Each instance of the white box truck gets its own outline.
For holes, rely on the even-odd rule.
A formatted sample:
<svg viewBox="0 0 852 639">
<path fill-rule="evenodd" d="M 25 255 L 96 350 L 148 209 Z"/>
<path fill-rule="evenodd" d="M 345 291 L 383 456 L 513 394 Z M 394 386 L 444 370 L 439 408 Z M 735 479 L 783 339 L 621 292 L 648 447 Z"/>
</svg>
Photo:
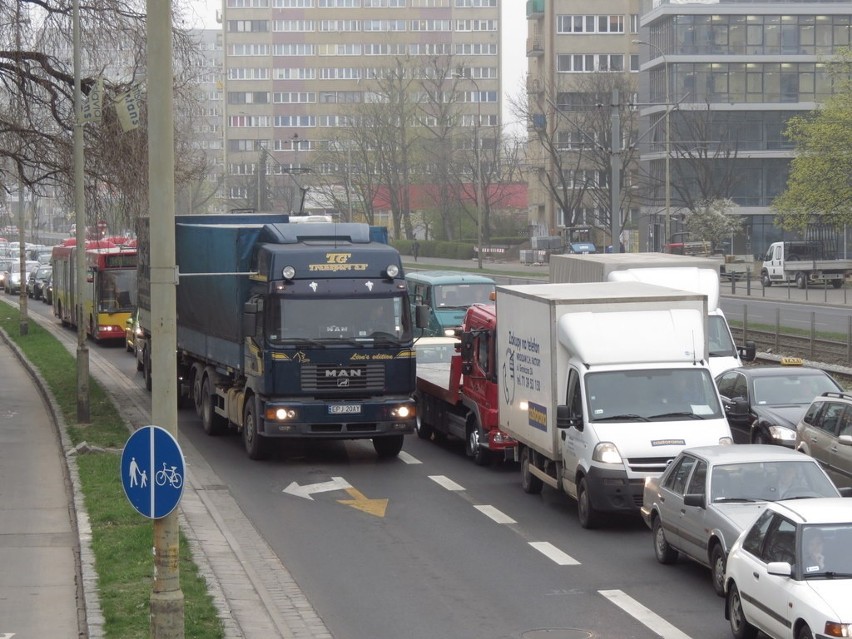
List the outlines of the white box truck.
<svg viewBox="0 0 852 639">
<path fill-rule="evenodd" d="M 741 346 L 736 345 L 725 315 L 719 304 L 720 297 L 719 262 L 711 258 L 653 253 L 615 254 L 564 255 L 552 256 L 550 264 L 550 283 L 569 282 L 573 283 L 615 281 L 637 281 L 707 295 L 708 319 L 709 365 L 714 377 L 730 369 L 741 366 L 743 361 L 753 361 L 757 350 L 753 341 Z"/>
<path fill-rule="evenodd" d="M 683 447 L 732 442 L 731 435 L 707 361 L 706 331 L 707 305 L 706 296 L 638 282 L 605 282 L 601 283 L 500 286 L 496 289 L 497 347 L 502 369 L 498 372 L 500 430 L 519 441 L 517 457 L 520 462 L 523 490 L 538 494 L 545 483 L 577 500 L 580 523 L 585 528 L 596 527 L 604 513 L 639 513 L 645 477 L 661 474 Z"/>
</svg>

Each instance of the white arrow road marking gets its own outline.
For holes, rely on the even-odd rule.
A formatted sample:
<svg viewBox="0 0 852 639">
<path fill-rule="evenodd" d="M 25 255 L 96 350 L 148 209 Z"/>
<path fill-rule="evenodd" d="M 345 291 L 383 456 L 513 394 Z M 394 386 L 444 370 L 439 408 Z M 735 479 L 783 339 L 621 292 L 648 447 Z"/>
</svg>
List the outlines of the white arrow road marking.
<svg viewBox="0 0 852 639">
<path fill-rule="evenodd" d="M 494 507 L 489 505 L 474 505 L 475 510 L 476 509 L 494 521 L 499 524 L 514 524 L 518 522 Z"/>
<path fill-rule="evenodd" d="M 580 565 L 580 562 L 571 557 L 548 542 L 529 542 L 530 546 L 550 559 L 558 565 Z"/>
<path fill-rule="evenodd" d="M 464 491 L 465 489 L 460 485 L 445 476 L 441 475 L 436 475 L 434 476 L 429 476 L 429 478 L 441 486 L 448 490 L 453 491 Z"/>
<path fill-rule="evenodd" d="M 620 590 L 600 590 L 599 593 L 664 639 L 689 639 L 691 638 Z"/>
<path fill-rule="evenodd" d="M 348 489 L 352 487 L 343 477 L 332 477 L 331 481 L 301 486 L 296 482 L 292 482 L 283 492 L 310 500 L 314 499 L 310 496 L 314 493 Z"/>
<path fill-rule="evenodd" d="M 398 458 L 402 460 L 405 464 L 422 464 L 422 462 L 416 458 L 409 454 L 404 451 L 402 451 L 398 454 Z"/>
</svg>

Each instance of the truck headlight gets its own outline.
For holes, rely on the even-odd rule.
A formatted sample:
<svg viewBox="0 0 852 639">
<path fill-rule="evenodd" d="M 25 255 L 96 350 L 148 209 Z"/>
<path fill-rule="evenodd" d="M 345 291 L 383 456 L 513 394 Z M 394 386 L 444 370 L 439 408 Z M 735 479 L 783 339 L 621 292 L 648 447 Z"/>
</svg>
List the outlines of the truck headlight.
<svg viewBox="0 0 852 639">
<path fill-rule="evenodd" d="M 592 457 L 593 461 L 609 464 L 622 464 L 623 461 L 617 448 L 612 442 L 601 442 L 595 446 Z"/>
<path fill-rule="evenodd" d="M 392 279 L 396 278 L 399 274 L 399 266 L 395 264 L 391 264 L 386 267 L 386 272 L 388 279 Z"/>
<path fill-rule="evenodd" d="M 296 411 L 285 407 L 268 407 L 265 412 L 265 419 L 269 421 L 289 421 L 295 419 L 296 415 Z"/>
<path fill-rule="evenodd" d="M 400 419 L 408 419 L 414 417 L 415 412 L 413 406 L 406 405 L 402 405 L 397 407 L 391 411 L 392 417 Z"/>
</svg>

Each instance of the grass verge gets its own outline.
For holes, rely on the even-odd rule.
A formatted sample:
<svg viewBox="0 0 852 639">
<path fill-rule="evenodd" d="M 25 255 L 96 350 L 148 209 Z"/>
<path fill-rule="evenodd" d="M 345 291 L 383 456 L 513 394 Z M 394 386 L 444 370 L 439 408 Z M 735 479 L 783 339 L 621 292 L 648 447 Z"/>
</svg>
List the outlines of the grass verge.
<svg viewBox="0 0 852 639">
<path fill-rule="evenodd" d="M 93 377 L 89 383 L 90 424 L 79 424 L 76 420 L 76 361 L 63 345 L 36 322 L 29 320 L 27 335 L 20 336 L 20 316 L 17 308 L 0 301 L 0 326 L 39 372 L 52 392 L 65 419 L 69 438 L 74 445 L 84 442 L 98 449 L 112 449 L 112 452 L 91 452 L 77 457 L 80 482 L 92 530 L 92 543 L 106 637 L 117 639 L 142 639 L 150 636 L 149 610 L 153 579 L 153 524 L 135 511 L 125 497 L 120 479 L 120 452 L 130 433 L 113 402 Z M 180 581 L 184 599 L 184 637 L 200 639 L 221 639 L 224 633 L 205 582 L 193 562 L 187 540 L 180 534 Z"/>
</svg>

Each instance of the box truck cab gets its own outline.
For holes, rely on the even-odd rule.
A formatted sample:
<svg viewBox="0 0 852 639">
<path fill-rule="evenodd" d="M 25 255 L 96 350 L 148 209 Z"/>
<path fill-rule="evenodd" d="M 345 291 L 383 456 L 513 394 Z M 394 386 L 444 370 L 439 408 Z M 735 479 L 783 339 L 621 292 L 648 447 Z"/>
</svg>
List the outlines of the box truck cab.
<svg viewBox="0 0 852 639">
<path fill-rule="evenodd" d="M 495 288 L 495 281 L 488 277 L 459 271 L 438 270 L 413 272 L 405 275 L 412 307 L 412 317 L 420 317 L 417 321 L 417 325 L 421 330 L 417 337 L 452 335 L 454 330 L 462 324 L 467 308 L 476 303 L 493 304 L 492 295 Z"/>
<path fill-rule="evenodd" d="M 605 513 L 639 514 L 645 477 L 661 474 L 684 447 L 731 442 L 731 435 L 707 361 L 706 296 L 637 282 L 606 282 L 581 284 L 551 284 L 498 287 L 496 295 L 498 348 L 502 361 L 499 415 L 501 430 L 517 440 L 523 490 L 530 493 L 540 492 L 544 483 L 576 499 L 581 526 L 595 528 Z"/>
</svg>

